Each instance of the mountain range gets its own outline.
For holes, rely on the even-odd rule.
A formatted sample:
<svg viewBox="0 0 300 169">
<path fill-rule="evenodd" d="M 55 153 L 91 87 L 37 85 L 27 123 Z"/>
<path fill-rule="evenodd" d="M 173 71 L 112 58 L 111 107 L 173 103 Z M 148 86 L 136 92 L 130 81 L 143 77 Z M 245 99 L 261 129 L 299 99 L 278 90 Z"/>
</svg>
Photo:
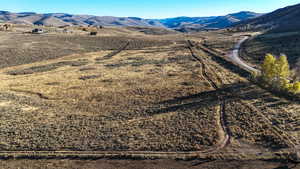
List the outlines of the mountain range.
<svg viewBox="0 0 300 169">
<path fill-rule="evenodd" d="M 135 17 L 122 17 L 104 16 L 82 15 L 75 15 L 63 13 L 56 13 L 40 14 L 32 12 L 13 13 L 6 11 L 0 11 L 0 21 L 18 24 L 40 25 L 51 26 L 79 25 L 85 26 L 89 25 L 100 26 L 98 25 L 107 26 L 130 26 L 153 27 L 160 27 L 173 29 L 183 31 L 191 30 L 212 29 L 217 29 L 224 28 L 230 26 L 235 23 L 249 19 L 255 18 L 262 15 L 257 13 L 246 11 L 241 12 L 227 15 L 223 16 L 201 17 L 181 17 L 162 19 L 146 19 Z"/>
<path fill-rule="evenodd" d="M 171 18 L 159 20 L 159 22 L 163 24 L 165 27 L 175 29 L 184 32 L 192 31 L 193 30 L 214 29 L 220 29 L 228 27 L 236 23 L 243 21 L 261 16 L 262 14 L 246 11 L 230 14 L 223 16 L 202 17 L 183 17 Z"/>
</svg>

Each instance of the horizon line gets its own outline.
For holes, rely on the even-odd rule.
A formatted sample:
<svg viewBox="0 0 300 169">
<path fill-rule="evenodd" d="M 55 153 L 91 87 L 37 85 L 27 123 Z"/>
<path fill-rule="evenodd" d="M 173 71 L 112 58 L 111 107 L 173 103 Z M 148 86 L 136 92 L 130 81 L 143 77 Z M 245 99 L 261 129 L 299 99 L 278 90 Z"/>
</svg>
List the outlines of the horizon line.
<svg viewBox="0 0 300 169">
<path fill-rule="evenodd" d="M 199 16 L 191 16 L 185 15 L 181 16 L 177 16 L 157 18 L 150 18 L 134 16 L 120 16 L 106 15 L 88 14 L 77 14 L 65 12 L 43 12 L 25 11 L 19 11 L 21 12 L 6 10 L 0 10 L 0 12 L 7 12 L 17 14 L 27 13 L 31 13 L 40 15 L 51 14 L 63 14 L 76 15 L 80 16 L 81 15 L 89 16 L 106 17 L 126 18 L 132 18 L 130 17 L 145 19 L 162 19 L 177 18 L 186 17 L 193 18 L 197 18 L 202 17 L 200 18 L 211 17 L 215 17 L 224 16 L 228 15 L 233 14 L 244 12 L 250 12 L 258 14 L 267 14 L 265 13 L 255 12 L 248 10 L 243 10 L 235 12 L 231 12 L 226 14 L 221 15 L 217 15 Z"/>
</svg>

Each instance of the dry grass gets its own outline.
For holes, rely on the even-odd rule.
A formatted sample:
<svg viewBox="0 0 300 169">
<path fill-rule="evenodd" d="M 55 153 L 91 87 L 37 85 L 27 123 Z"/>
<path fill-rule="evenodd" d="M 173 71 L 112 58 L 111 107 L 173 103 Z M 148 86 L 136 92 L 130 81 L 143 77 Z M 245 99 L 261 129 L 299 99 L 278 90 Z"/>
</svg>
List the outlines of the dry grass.
<svg viewBox="0 0 300 169">
<path fill-rule="evenodd" d="M 175 98 L 203 92 L 210 90 L 210 86 L 198 75 L 197 64 L 190 55 L 188 49 L 158 52 L 154 55 L 146 50 L 137 51 L 133 50 L 124 51 L 108 59 L 97 62 L 95 59 L 105 55 L 111 51 L 98 52 L 81 55 L 74 55 L 54 60 L 3 69 L 2 79 L 6 79 L 1 88 L 2 92 L 13 92 L 3 98 L 12 98 L 14 106 L 7 109 L 17 108 L 19 111 L 11 111 L 6 116 L 2 116 L 3 126 L 8 131 L 15 131 L 12 135 L 4 134 L 0 141 L 7 143 L 5 149 L 14 150 L 142 150 L 165 151 L 184 151 L 199 150 L 217 143 L 218 139 L 216 117 L 216 107 L 185 106 L 183 102 L 172 104 L 159 104 L 161 102 Z M 8 76 L 5 72 L 22 72 L 36 68 L 48 67 L 54 65 L 56 69 L 42 69 L 42 71 L 33 71 L 27 74 L 21 73 L 16 76 Z M 34 109 L 20 108 L 27 99 L 34 104 L 43 104 Z M 79 57 L 84 60 L 87 65 L 76 67 L 58 63 L 75 63 Z M 12 128 L 8 125 L 22 119 L 24 125 L 17 125 Z M 86 66 L 93 67 L 87 71 L 79 71 Z M 18 112 L 23 112 L 21 116 Z M 31 102 L 28 106 L 32 106 Z"/>
<path fill-rule="evenodd" d="M 50 34 L 36 35 L 16 33 L 5 33 L 1 32 L 0 35 L 2 37 L 0 41 L 0 57 L 1 59 L 0 68 L 25 64 L 46 60 L 59 58 L 67 55 L 84 53 L 88 52 L 92 52 L 104 50 L 115 50 L 120 48 L 130 41 L 130 45 L 126 49 L 141 49 L 147 47 L 157 47 L 167 45 L 172 43 L 167 40 L 161 40 L 140 38 L 119 36 L 115 36 L 93 37 L 85 35 L 68 35 Z"/>
<path fill-rule="evenodd" d="M 130 44 L 124 51 L 114 52 L 128 42 L 128 38 L 112 37 L 93 37 L 75 36 L 65 37 L 64 44 L 80 44 L 81 52 L 75 51 L 55 57 L 44 58 L 40 55 L 37 59 L 32 58 L 30 52 L 24 55 L 25 62 L 12 57 L 8 58 L 7 63 L 18 62 L 0 70 L 0 78 L 1 82 L 0 91 L 0 128 L 5 129 L 0 132 L 0 150 L 100 150 L 109 150 L 189 151 L 206 150 L 219 143 L 222 138 L 219 113 L 220 109 L 220 100 L 225 100 L 225 121 L 230 131 L 231 141 L 228 149 L 236 148 L 242 152 L 250 149 L 254 151 L 264 151 L 268 148 L 275 148 L 290 147 L 300 139 L 299 124 L 299 103 L 287 101 L 255 86 L 239 75 L 240 69 L 219 58 L 225 56 L 214 56 L 203 51 L 199 47 L 197 53 L 207 67 L 207 75 L 213 81 L 219 85 L 219 89 L 213 89 L 207 79 L 203 77 L 203 66 L 192 57 L 190 51 L 185 48 L 184 39 L 192 35 L 166 35 L 159 38 L 155 36 L 145 36 L 138 38 L 129 38 Z M 198 42 L 204 43 L 211 48 L 226 53 L 236 41 L 238 37 L 222 33 L 205 32 L 193 35 L 193 39 Z M 48 43 L 53 43 L 60 39 L 56 36 L 50 35 L 42 38 L 54 38 Z M 40 40 L 41 36 L 33 41 Z"/>
<path fill-rule="evenodd" d="M 182 161 L 174 160 L 109 160 L 103 159 L 101 160 L 14 160 L 0 161 L 0 165 L 4 168 L 10 169 L 21 168 L 25 168 L 38 169 L 42 168 L 47 169 L 58 169 L 56 168 L 64 169 L 68 169 L 72 168 L 83 169 L 89 168 L 90 169 L 97 169 L 101 168 L 110 169 L 131 169 L 150 168 L 173 169 L 221 169 L 233 169 L 231 168 L 240 169 L 253 169 L 257 168 L 264 169 L 268 169 L 292 167 L 299 168 L 299 165 L 290 163 L 286 163 L 271 161 L 212 161 L 212 162 L 205 160 Z"/>
<path fill-rule="evenodd" d="M 206 47 L 211 48 L 225 54 L 228 52 L 230 52 L 234 46 L 238 41 L 241 35 L 244 35 L 242 34 L 234 34 L 226 32 L 221 30 L 221 31 L 200 32 L 195 35 L 194 35 L 189 39 L 192 39 L 196 41 L 200 38 L 203 40 L 199 41 Z"/>
</svg>

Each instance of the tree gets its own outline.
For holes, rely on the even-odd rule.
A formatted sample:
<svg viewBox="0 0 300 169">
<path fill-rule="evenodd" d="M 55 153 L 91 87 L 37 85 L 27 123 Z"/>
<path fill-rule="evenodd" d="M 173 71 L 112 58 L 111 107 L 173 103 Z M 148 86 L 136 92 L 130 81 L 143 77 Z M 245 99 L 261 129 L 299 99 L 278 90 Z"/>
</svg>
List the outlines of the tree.
<svg viewBox="0 0 300 169">
<path fill-rule="evenodd" d="M 291 92 L 295 94 L 300 93 L 300 82 L 296 82 L 292 84 L 289 90 Z"/>
<path fill-rule="evenodd" d="M 272 80 L 275 76 L 275 66 L 276 58 L 271 54 L 267 54 L 265 57 L 264 61 L 262 65 L 262 75 L 264 79 L 264 80 L 268 81 Z"/>
<path fill-rule="evenodd" d="M 300 93 L 300 82 L 297 82 L 291 83 L 291 73 L 288 61 L 286 56 L 282 55 L 277 59 L 271 54 L 267 54 L 263 63 L 261 67 L 262 67 L 262 76 L 261 74 L 264 84 L 264 85 L 271 86 L 275 89 L 277 90 L 290 92 L 295 94 Z"/>
<path fill-rule="evenodd" d="M 275 69 L 275 75 L 278 80 L 281 80 L 288 79 L 290 75 L 290 70 L 288 61 L 286 56 L 285 55 L 281 55 L 275 62 L 274 71 Z"/>
</svg>

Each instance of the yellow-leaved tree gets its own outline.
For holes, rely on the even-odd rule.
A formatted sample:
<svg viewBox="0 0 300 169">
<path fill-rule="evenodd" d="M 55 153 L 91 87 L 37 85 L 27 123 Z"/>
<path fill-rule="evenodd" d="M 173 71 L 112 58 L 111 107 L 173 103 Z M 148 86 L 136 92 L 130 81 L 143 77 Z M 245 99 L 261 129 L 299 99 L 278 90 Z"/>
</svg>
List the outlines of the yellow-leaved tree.
<svg viewBox="0 0 300 169">
<path fill-rule="evenodd" d="M 289 89 L 289 91 L 295 94 L 300 93 L 300 82 L 296 82 L 294 83 L 293 83 Z"/>
<path fill-rule="evenodd" d="M 282 80 L 287 79 L 290 77 L 290 70 L 288 61 L 286 56 L 285 55 L 281 55 L 277 60 L 276 58 L 275 64 L 275 68 L 274 66 L 275 71 L 275 75 L 278 80 Z"/>
<path fill-rule="evenodd" d="M 297 82 L 291 83 L 290 77 L 291 73 L 289 64 L 286 56 L 282 55 L 278 58 L 275 57 L 271 54 L 267 54 L 261 67 L 262 76 L 263 82 L 279 90 L 283 90 L 296 94 L 296 93 L 300 93 L 300 82 Z"/>
<path fill-rule="evenodd" d="M 275 68 L 274 70 L 275 66 L 276 58 L 271 54 L 267 54 L 265 57 L 264 61 L 262 65 L 262 76 L 264 79 L 264 80 L 268 81 L 272 80 L 275 76 Z"/>
</svg>

